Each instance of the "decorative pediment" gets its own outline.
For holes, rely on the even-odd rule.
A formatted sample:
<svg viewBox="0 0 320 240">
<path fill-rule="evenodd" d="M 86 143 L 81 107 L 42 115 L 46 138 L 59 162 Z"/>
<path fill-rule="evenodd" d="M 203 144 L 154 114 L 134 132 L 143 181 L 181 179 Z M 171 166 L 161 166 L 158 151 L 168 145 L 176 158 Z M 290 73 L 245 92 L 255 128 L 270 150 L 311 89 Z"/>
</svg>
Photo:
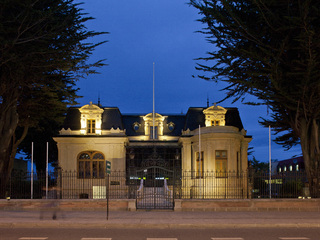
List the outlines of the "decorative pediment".
<svg viewBox="0 0 320 240">
<path fill-rule="evenodd" d="M 148 114 L 144 116 L 143 115 L 143 119 L 145 122 L 149 122 L 153 123 L 153 113 L 150 113 Z M 165 118 L 165 117 L 157 113 L 155 113 L 155 121 L 156 123 L 163 122 Z"/>
<path fill-rule="evenodd" d="M 205 115 L 205 123 L 206 127 L 213 126 L 225 126 L 225 115 L 227 111 L 226 109 L 220 106 L 217 106 L 215 103 L 214 106 L 212 106 L 202 111 Z"/>
<path fill-rule="evenodd" d="M 81 116 L 80 122 L 81 124 L 81 131 L 80 129 L 81 134 L 94 134 L 101 135 L 102 114 L 104 110 L 98 106 L 91 103 L 87 105 L 85 105 L 79 109 Z"/>
<path fill-rule="evenodd" d="M 90 104 L 85 105 L 79 109 L 80 113 L 83 115 L 87 115 L 89 117 L 98 117 L 95 115 L 99 114 L 102 114 L 104 110 L 99 107 L 99 106 L 92 104 L 92 102 L 90 102 Z"/>
<path fill-rule="evenodd" d="M 150 127 L 155 127 L 156 131 L 158 131 L 154 134 L 159 135 L 163 135 L 163 123 L 165 119 L 165 117 L 157 113 L 154 114 L 154 119 L 153 117 L 153 113 L 146 114 L 148 115 L 143 116 L 143 119 L 145 123 L 145 135 L 149 135 L 149 137 L 152 132 L 151 133 Z"/>
</svg>

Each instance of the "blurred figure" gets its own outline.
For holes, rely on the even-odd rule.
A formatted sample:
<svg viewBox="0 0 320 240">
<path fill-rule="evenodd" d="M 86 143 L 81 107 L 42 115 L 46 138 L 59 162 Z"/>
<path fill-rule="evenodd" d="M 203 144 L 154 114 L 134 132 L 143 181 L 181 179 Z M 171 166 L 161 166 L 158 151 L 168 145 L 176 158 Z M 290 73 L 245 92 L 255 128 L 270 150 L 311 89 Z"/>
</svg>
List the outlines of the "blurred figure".
<svg viewBox="0 0 320 240">
<path fill-rule="evenodd" d="M 46 212 L 52 213 L 52 219 L 55 220 L 57 219 L 57 213 L 59 209 L 58 192 L 58 188 L 54 186 L 48 189 L 48 196 L 45 203 L 40 207 L 40 219 L 43 219 L 45 211 Z"/>
</svg>

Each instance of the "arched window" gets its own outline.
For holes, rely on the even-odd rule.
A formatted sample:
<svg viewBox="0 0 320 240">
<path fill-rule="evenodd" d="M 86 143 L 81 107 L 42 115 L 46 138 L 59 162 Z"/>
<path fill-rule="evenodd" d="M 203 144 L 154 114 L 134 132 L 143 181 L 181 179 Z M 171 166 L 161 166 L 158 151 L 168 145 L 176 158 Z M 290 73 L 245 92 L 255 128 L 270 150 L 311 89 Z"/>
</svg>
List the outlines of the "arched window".
<svg viewBox="0 0 320 240">
<path fill-rule="evenodd" d="M 85 151 L 87 152 L 83 152 L 78 155 L 78 177 L 81 178 L 104 178 L 105 174 L 105 159 L 104 155 L 100 152 L 90 151 Z"/>
</svg>

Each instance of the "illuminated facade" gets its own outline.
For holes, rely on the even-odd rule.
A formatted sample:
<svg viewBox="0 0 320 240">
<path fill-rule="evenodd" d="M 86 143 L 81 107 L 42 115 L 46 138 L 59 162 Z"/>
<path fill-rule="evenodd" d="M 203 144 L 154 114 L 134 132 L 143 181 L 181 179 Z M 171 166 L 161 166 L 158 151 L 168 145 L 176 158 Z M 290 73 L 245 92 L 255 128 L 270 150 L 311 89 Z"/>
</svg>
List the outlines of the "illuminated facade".
<svg viewBox="0 0 320 240">
<path fill-rule="evenodd" d="M 204 172 L 210 171 L 221 173 L 220 177 L 224 177 L 227 172 L 245 172 L 248 166 L 247 153 L 248 145 L 252 138 L 247 136 L 242 124 L 239 113 L 237 108 L 224 108 L 216 105 L 205 108 L 190 108 L 186 114 L 165 115 L 148 113 L 143 115 L 122 114 L 117 107 L 103 107 L 91 103 L 82 107 L 71 107 L 68 111 L 63 128 L 54 140 L 58 143 L 59 159 L 59 166 L 65 171 L 77 171 L 79 179 L 94 178 L 103 178 L 106 168 L 106 161 L 111 162 L 111 171 L 125 171 L 130 175 L 130 168 L 139 169 L 155 166 L 161 167 L 179 172 L 189 171 L 194 173 L 194 177 L 197 181 L 190 180 L 190 185 L 205 184 L 202 182 Z"/>
</svg>

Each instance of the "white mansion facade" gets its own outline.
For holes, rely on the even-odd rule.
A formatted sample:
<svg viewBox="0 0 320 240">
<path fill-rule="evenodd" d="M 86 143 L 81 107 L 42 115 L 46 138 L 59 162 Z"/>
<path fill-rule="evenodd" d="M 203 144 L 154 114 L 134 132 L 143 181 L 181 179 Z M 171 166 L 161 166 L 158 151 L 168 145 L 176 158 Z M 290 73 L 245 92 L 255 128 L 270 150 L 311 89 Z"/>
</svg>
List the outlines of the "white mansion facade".
<svg viewBox="0 0 320 240">
<path fill-rule="evenodd" d="M 97 178 L 104 178 L 109 163 L 111 171 L 125 171 L 130 175 L 129 168 L 142 169 L 150 167 L 159 167 L 182 172 L 189 171 L 194 173 L 193 178 L 198 179 L 204 178 L 204 173 L 209 171 L 219 173 L 222 178 L 226 172 L 245 172 L 248 167 L 248 160 L 247 155 L 248 145 L 252 138 L 246 134 L 237 108 L 224 108 L 216 105 L 205 108 L 200 107 L 190 108 L 186 114 L 164 115 L 157 113 L 149 113 L 142 115 L 122 114 L 117 107 L 104 107 L 91 103 L 81 107 L 72 107 L 68 110 L 63 127 L 59 135 L 54 138 L 58 146 L 58 156 L 59 166 L 65 171 L 76 171 L 79 180 Z M 198 181 L 190 184 L 194 186 L 204 183 Z"/>
</svg>

